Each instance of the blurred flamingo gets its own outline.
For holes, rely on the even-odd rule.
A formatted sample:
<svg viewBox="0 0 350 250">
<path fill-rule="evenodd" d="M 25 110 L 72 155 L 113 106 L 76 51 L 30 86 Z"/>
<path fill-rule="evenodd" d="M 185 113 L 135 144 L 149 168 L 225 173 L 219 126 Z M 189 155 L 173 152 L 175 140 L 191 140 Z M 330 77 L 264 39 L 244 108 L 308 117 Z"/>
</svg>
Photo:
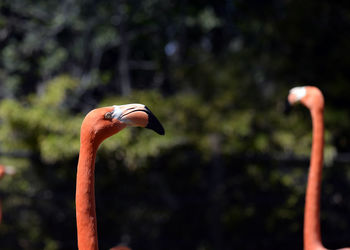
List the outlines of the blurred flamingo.
<svg viewBox="0 0 350 250">
<path fill-rule="evenodd" d="M 113 106 L 95 109 L 87 114 L 81 126 L 80 150 L 77 173 L 76 196 L 76 216 L 77 224 L 78 246 L 80 250 L 98 250 L 97 224 L 95 202 L 94 180 L 95 160 L 97 150 L 100 144 L 107 138 L 117 133 L 128 126 L 136 126 L 148 128 L 153 130 L 159 134 L 164 135 L 164 129 L 158 120 L 145 105 L 139 104 L 126 104 L 128 105 Z"/>
<path fill-rule="evenodd" d="M 323 159 L 324 135 L 324 123 L 323 119 L 324 101 L 323 94 L 317 87 L 309 86 L 305 86 L 303 87 L 296 87 L 291 89 L 288 96 L 288 101 L 290 105 L 292 105 L 299 102 L 305 106 L 310 110 L 312 121 L 312 144 L 310 164 L 306 193 L 304 216 L 304 250 L 317 250 L 326 249 L 322 244 L 320 228 L 320 205 L 321 183 Z M 345 249 L 350 250 L 350 248 L 342 248 Z"/>
</svg>

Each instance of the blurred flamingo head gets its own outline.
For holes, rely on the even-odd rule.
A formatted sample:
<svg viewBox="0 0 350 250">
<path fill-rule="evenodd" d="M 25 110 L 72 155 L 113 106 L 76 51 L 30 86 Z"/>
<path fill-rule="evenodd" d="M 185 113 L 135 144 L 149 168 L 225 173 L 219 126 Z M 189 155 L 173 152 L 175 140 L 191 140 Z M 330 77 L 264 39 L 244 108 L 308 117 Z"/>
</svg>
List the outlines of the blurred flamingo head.
<svg viewBox="0 0 350 250">
<path fill-rule="evenodd" d="M 300 102 L 302 104 L 311 110 L 316 109 L 322 109 L 323 111 L 324 105 L 324 99 L 322 93 L 317 87 L 311 86 L 303 86 L 301 87 L 296 87 L 292 88 L 289 92 L 288 98 L 288 102 L 290 105 L 294 105 Z"/>
</svg>

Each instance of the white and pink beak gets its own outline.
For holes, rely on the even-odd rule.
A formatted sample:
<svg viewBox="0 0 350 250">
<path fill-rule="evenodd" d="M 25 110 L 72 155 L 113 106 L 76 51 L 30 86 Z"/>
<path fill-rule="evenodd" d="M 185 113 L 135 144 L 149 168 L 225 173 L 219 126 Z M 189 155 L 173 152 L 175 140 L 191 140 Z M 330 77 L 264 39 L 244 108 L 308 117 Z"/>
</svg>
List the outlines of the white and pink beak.
<svg viewBox="0 0 350 250">
<path fill-rule="evenodd" d="M 288 102 L 292 105 L 300 101 L 306 94 L 306 87 L 293 87 L 289 92 L 288 98 Z"/>
<path fill-rule="evenodd" d="M 304 86 L 300 87 L 295 87 L 291 89 L 290 89 L 288 97 L 285 103 L 285 107 L 284 112 L 285 114 L 289 114 L 291 110 L 291 106 L 299 102 L 304 96 L 305 98 L 306 92 L 306 87 Z"/>
<path fill-rule="evenodd" d="M 153 113 L 145 105 L 141 104 L 128 104 L 124 105 L 113 105 L 114 110 L 110 114 L 112 119 L 117 119 L 122 122 L 130 126 L 135 126 L 144 127 L 152 130 L 161 135 L 164 135 L 164 129 L 162 125 Z"/>
</svg>

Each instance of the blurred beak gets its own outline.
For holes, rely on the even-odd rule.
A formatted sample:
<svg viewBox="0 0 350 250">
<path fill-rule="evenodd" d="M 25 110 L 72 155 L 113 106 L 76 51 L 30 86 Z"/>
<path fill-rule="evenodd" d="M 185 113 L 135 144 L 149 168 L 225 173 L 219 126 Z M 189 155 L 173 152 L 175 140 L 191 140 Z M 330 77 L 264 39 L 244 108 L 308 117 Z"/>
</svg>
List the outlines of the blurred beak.
<svg viewBox="0 0 350 250">
<path fill-rule="evenodd" d="M 292 93 L 291 92 L 288 96 L 288 103 L 291 105 L 293 105 L 300 100 L 297 96 L 296 94 Z"/>
<path fill-rule="evenodd" d="M 291 110 L 293 105 L 300 101 L 300 100 L 304 94 L 304 87 L 297 87 L 290 90 L 290 91 L 286 101 L 285 102 L 284 114 L 288 115 L 289 114 Z M 299 96 L 297 95 L 298 93 L 299 95 Z"/>
<path fill-rule="evenodd" d="M 156 117 L 145 105 L 137 104 L 131 104 L 127 105 L 123 105 L 125 108 L 120 115 L 118 119 L 123 122 L 130 126 L 135 126 L 144 127 L 152 130 L 161 135 L 164 135 L 165 133 L 164 129 L 162 125 Z"/>
</svg>

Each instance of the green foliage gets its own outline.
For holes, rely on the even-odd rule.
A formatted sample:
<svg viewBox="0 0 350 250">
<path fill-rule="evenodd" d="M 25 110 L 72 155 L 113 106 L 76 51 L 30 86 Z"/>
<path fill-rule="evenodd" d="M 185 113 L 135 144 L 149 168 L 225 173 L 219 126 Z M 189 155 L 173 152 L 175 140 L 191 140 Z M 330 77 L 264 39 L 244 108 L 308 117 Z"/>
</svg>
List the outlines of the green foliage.
<svg viewBox="0 0 350 250">
<path fill-rule="evenodd" d="M 77 83 L 73 79 L 67 76 L 61 76 L 54 79 L 47 85 L 49 87 L 38 97 L 31 96 L 20 102 L 13 99 L 3 100 L 0 106 L 0 114 L 2 118 L 2 128 L 0 134 L 1 141 L 4 143 L 3 150 L 10 151 L 14 149 L 19 151 L 23 150 L 32 153 L 39 153 L 44 161 L 52 162 L 71 157 L 77 154 L 79 147 L 79 130 L 82 117 L 75 117 L 70 115 L 62 108 L 62 104 L 68 93 Z M 72 147 L 67 147 L 64 145 L 72 145 Z"/>
</svg>

